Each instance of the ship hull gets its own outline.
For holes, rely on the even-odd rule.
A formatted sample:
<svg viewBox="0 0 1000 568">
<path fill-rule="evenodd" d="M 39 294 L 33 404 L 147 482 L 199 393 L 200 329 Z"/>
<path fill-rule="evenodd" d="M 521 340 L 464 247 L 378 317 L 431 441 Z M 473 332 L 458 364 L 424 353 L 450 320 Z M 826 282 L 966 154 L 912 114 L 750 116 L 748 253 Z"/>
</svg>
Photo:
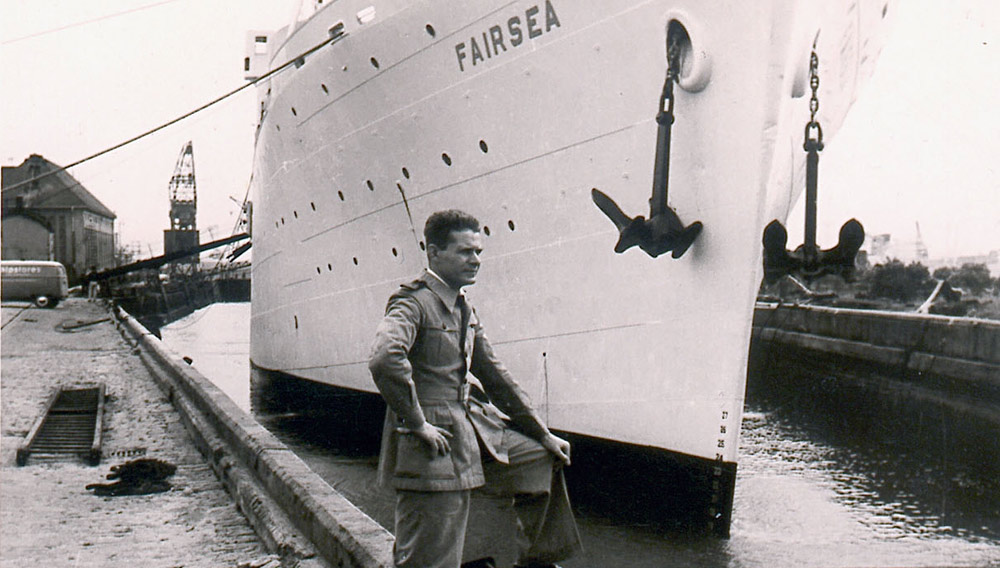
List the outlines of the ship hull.
<svg viewBox="0 0 1000 568">
<path fill-rule="evenodd" d="M 837 87 L 824 87 L 824 128 L 830 136 L 847 109 L 867 60 L 860 48 L 844 57 L 844 45 L 863 45 L 870 16 L 856 5 L 833 18 L 789 1 L 754 3 L 555 1 L 379 4 L 377 14 L 361 16 L 367 4 L 339 0 L 296 27 L 272 54 L 274 63 L 292 59 L 335 30 L 345 35 L 264 83 L 254 173 L 251 357 L 257 368 L 361 393 L 376 393 L 365 362 L 388 295 L 426 266 L 421 224 L 435 210 L 457 208 L 470 212 L 483 222 L 485 252 L 477 284 L 467 290 L 498 353 L 554 430 L 651 449 L 735 470 L 753 307 L 761 276 L 760 237 L 765 224 L 788 213 L 802 178 L 801 134 L 808 106 L 800 88 L 809 46 L 821 21 L 830 45 L 838 47 Z M 593 187 L 613 197 L 627 213 L 647 215 L 656 151 L 658 105 L 666 73 L 666 29 L 674 18 L 686 26 L 691 42 L 676 95 L 669 177 L 669 203 L 685 222 L 702 221 L 705 229 L 682 259 L 652 258 L 636 248 L 616 255 L 617 230 L 590 198 Z M 718 504 L 728 520 L 731 491 Z"/>
</svg>

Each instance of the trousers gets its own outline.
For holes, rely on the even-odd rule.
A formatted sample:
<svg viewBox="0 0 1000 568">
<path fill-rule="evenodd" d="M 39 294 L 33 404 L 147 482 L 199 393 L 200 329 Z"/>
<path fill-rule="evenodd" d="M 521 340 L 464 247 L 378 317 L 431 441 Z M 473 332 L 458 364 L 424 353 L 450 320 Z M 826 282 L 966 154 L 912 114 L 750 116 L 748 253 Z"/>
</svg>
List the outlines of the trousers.
<svg viewBox="0 0 1000 568">
<path fill-rule="evenodd" d="M 513 498 L 513 507 L 517 520 L 518 564 L 553 563 L 570 557 L 582 550 L 581 539 L 571 510 L 563 472 L 553 455 L 536 441 L 516 431 L 507 429 L 504 433 L 504 444 L 508 446 L 509 464 L 503 464 L 491 459 L 483 463 L 486 486 L 475 490 L 488 496 Z M 452 491 L 422 491 L 396 490 L 394 562 L 398 568 L 460 568 L 472 490 Z"/>
</svg>

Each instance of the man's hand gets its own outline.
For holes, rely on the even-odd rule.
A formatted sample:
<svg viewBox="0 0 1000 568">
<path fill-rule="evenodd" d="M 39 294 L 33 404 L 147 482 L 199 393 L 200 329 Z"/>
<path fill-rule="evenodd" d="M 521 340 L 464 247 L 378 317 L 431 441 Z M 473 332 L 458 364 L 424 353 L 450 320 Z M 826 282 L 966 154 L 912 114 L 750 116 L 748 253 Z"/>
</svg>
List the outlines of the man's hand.
<svg viewBox="0 0 1000 568">
<path fill-rule="evenodd" d="M 401 434 L 412 434 L 422 441 L 435 453 L 442 456 L 446 455 L 450 453 L 450 446 L 449 439 L 453 437 L 451 433 L 444 429 L 433 425 L 428 422 L 424 422 L 419 428 L 413 429 L 402 427 L 395 429 Z"/>
<path fill-rule="evenodd" d="M 566 440 L 560 438 L 550 433 L 540 442 L 546 449 L 552 453 L 561 461 L 563 465 L 569 466 L 571 462 L 570 455 L 570 443 Z"/>
</svg>

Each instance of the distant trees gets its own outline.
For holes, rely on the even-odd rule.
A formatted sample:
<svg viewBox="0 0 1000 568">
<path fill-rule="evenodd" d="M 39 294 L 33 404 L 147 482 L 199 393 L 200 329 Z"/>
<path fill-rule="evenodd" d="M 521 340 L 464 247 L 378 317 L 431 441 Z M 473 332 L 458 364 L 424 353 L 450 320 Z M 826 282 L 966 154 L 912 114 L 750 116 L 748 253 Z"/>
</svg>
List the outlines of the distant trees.
<svg viewBox="0 0 1000 568">
<path fill-rule="evenodd" d="M 993 279 L 986 264 L 978 264 L 968 263 L 959 268 L 945 267 L 936 269 L 932 276 L 927 268 L 918 262 L 905 264 L 895 258 L 866 270 L 859 280 L 870 298 L 883 298 L 903 302 L 920 301 L 932 292 L 937 280 L 945 280 L 953 288 L 960 289 L 970 296 L 980 296 L 990 291 L 1000 291 L 1000 279 Z"/>
<path fill-rule="evenodd" d="M 946 280 L 952 287 L 961 289 L 973 295 L 981 295 L 985 292 L 998 286 L 998 279 L 993 279 L 986 264 L 980 263 L 965 263 L 958 269 L 951 267 L 944 267 L 936 269 L 933 274 L 934 278 L 940 280 Z"/>
<path fill-rule="evenodd" d="M 933 290 L 934 282 L 927 267 L 917 262 L 913 262 L 907 265 L 896 259 L 892 259 L 884 263 L 876 265 L 866 272 L 862 278 L 862 284 L 866 287 L 869 297 L 878 298 L 885 298 L 902 302 L 914 301 L 925 297 Z"/>
</svg>

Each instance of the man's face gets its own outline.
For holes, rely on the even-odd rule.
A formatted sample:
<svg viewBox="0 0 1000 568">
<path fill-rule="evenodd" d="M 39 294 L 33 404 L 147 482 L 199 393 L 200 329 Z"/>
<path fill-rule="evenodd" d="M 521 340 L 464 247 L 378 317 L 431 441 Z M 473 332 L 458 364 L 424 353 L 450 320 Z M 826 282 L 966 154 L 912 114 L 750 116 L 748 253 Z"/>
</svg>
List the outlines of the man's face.
<svg viewBox="0 0 1000 568">
<path fill-rule="evenodd" d="M 481 233 L 466 229 L 458 231 L 451 231 L 447 247 L 441 248 L 433 244 L 428 244 L 428 261 L 431 269 L 453 288 L 457 289 L 463 286 L 474 284 L 480 265 L 480 255 L 482 251 L 482 238 Z"/>
</svg>

